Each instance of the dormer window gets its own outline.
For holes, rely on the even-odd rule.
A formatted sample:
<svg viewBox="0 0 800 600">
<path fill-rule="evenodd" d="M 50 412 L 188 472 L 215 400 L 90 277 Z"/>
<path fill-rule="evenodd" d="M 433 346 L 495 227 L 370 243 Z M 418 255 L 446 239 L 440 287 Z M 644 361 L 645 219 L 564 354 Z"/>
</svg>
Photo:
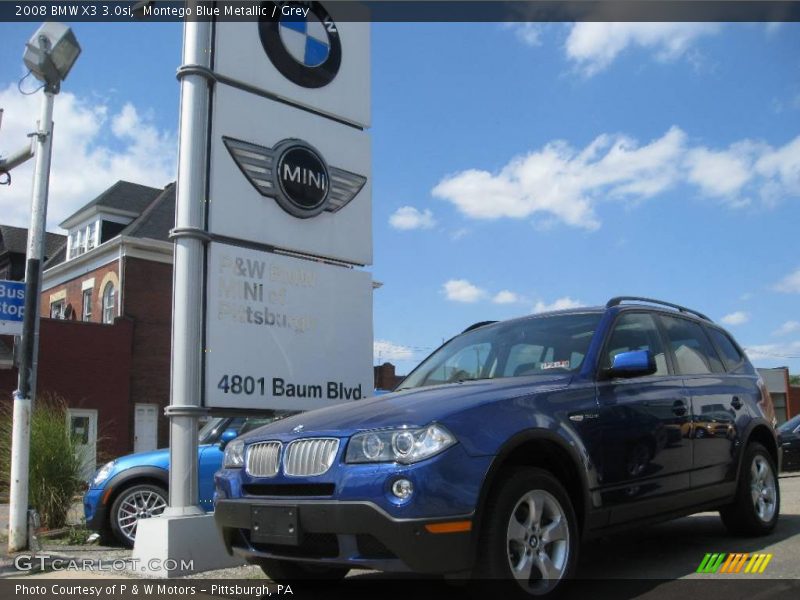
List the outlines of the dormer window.
<svg viewBox="0 0 800 600">
<path fill-rule="evenodd" d="M 96 223 L 93 222 L 89 224 L 86 230 L 86 252 L 94 248 L 96 244 L 95 231 L 96 233 Z"/>
<path fill-rule="evenodd" d="M 69 245 L 68 252 L 69 258 L 74 258 L 79 256 L 86 252 L 90 251 L 98 245 L 98 238 L 99 226 L 97 221 L 92 221 L 72 231 L 69 236 Z"/>
</svg>

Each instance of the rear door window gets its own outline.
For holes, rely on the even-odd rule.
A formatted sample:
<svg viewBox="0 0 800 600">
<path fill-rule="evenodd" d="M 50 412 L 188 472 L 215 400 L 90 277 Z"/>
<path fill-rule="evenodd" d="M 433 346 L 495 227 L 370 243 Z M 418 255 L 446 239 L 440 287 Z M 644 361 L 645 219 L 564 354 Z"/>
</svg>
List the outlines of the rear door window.
<svg viewBox="0 0 800 600">
<path fill-rule="evenodd" d="M 669 343 L 674 356 L 678 373 L 685 375 L 720 373 L 725 372 L 722 363 L 701 325 L 687 319 L 662 315 L 661 318 L 665 326 Z"/>
</svg>

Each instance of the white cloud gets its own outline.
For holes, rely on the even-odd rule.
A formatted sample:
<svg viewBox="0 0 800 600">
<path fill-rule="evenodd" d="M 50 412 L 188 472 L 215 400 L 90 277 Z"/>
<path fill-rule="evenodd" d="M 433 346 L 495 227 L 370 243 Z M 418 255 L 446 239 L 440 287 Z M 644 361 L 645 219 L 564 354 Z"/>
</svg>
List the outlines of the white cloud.
<svg viewBox="0 0 800 600">
<path fill-rule="evenodd" d="M 521 299 L 519 295 L 509 290 L 502 290 L 493 297 L 492 302 L 499 304 L 511 304 L 519 302 Z"/>
<path fill-rule="evenodd" d="M 780 148 L 766 148 L 756 162 L 753 169 L 766 181 L 760 190 L 761 199 L 768 204 L 774 204 L 787 196 L 800 197 L 800 135 L 793 140 Z"/>
<path fill-rule="evenodd" d="M 582 150 L 575 150 L 563 141 L 551 142 L 541 149 L 513 159 L 496 174 L 476 169 L 466 170 L 444 178 L 432 191 L 433 196 L 452 202 L 465 216 L 476 219 L 527 218 L 538 213 L 551 216 L 568 225 L 593 230 L 601 226 L 593 206 L 603 197 L 641 199 L 649 198 L 670 187 L 679 179 L 678 165 L 685 150 L 686 135 L 678 127 L 673 127 L 663 136 L 644 146 L 625 136 L 601 135 Z"/>
<path fill-rule="evenodd" d="M 800 330 L 800 321 L 790 320 L 785 322 L 777 329 L 773 332 L 772 336 L 782 336 L 790 334 Z"/>
<path fill-rule="evenodd" d="M 487 294 L 484 290 L 463 279 L 450 280 L 445 283 L 443 287 L 444 292 L 447 299 L 452 301 L 468 303 L 473 303 L 484 298 Z"/>
<path fill-rule="evenodd" d="M 505 25 L 509 28 L 512 29 L 518 39 L 525 44 L 531 46 L 540 46 L 542 43 L 541 37 L 542 29 L 541 24 L 537 22 L 522 22 L 518 23 L 510 23 Z"/>
<path fill-rule="evenodd" d="M 754 148 L 748 143 L 740 143 L 726 150 L 720 151 L 714 151 L 704 147 L 698 147 L 688 152 L 686 156 L 686 163 L 688 171 L 687 177 L 688 181 L 696 185 L 707 195 L 724 198 L 736 198 L 744 186 L 755 174 L 752 169 Z"/>
<path fill-rule="evenodd" d="M 375 340 L 373 346 L 374 360 L 379 362 L 409 360 L 414 359 L 414 351 L 410 348 L 402 345 L 396 344 L 386 340 Z"/>
<path fill-rule="evenodd" d="M 605 69 L 624 51 L 630 47 L 639 47 L 653 51 L 659 61 L 671 61 L 685 55 L 698 38 L 715 33 L 719 30 L 719 25 L 711 23 L 666 23 L 606 22 L 581 22 L 573 25 L 566 41 L 565 50 L 567 57 L 574 63 L 589 77 Z"/>
<path fill-rule="evenodd" d="M 48 229 L 53 230 L 57 224 L 119 179 L 161 188 L 175 179 L 177 142 L 175 132 L 160 130 L 131 104 L 126 104 L 116 113 L 108 105 L 81 98 L 69 92 L 63 92 L 56 98 L 54 110 L 55 124 L 48 210 Z M 5 109 L 0 137 L 0 155 L 6 155 L 25 145 L 28 133 L 34 130 L 39 113 L 40 94 L 24 97 L 13 84 L 0 91 L 0 106 Z M 4 223 L 28 227 L 33 164 L 32 160 L 12 172 L 12 186 L 0 188 L 0 202 Z"/>
<path fill-rule="evenodd" d="M 428 209 L 421 211 L 414 207 L 410 206 L 403 206 L 393 213 L 390 217 L 389 222 L 392 227 L 399 230 L 430 229 L 436 224 L 432 211 Z"/>
<path fill-rule="evenodd" d="M 784 277 L 781 281 L 774 285 L 774 289 L 777 291 L 787 293 L 800 293 L 800 267 L 798 269 Z"/>
<path fill-rule="evenodd" d="M 533 308 L 532 313 L 540 313 L 559 310 L 562 310 L 581 307 L 586 305 L 584 303 L 578 300 L 573 300 L 570 296 L 559 298 L 548 304 L 542 301 L 538 301 Z"/>
<path fill-rule="evenodd" d="M 700 146 L 692 147 L 685 132 L 674 126 L 661 137 L 642 145 L 636 140 L 620 134 L 602 134 L 582 149 L 576 149 L 563 141 L 553 141 L 539 149 L 513 158 L 496 173 L 474 168 L 445 176 L 432 190 L 432 195 L 451 203 L 467 218 L 482 220 L 531 218 L 538 229 L 558 223 L 594 231 L 602 225 L 596 210 L 602 201 L 610 200 L 638 203 L 656 196 L 678 185 L 696 186 L 701 195 L 712 197 L 732 207 L 740 207 L 759 197 L 766 207 L 788 197 L 800 197 L 800 135 L 777 149 L 765 143 L 744 139 L 720 150 Z"/>
<path fill-rule="evenodd" d="M 800 358 L 800 341 L 796 341 L 782 344 L 769 344 L 753 345 L 745 347 L 744 349 L 750 360 L 754 362 L 777 361 Z"/>
<path fill-rule="evenodd" d="M 721 322 L 727 325 L 735 326 L 743 324 L 749 321 L 749 314 L 745 312 L 741 311 L 737 311 L 726 315 L 721 318 Z"/>
</svg>

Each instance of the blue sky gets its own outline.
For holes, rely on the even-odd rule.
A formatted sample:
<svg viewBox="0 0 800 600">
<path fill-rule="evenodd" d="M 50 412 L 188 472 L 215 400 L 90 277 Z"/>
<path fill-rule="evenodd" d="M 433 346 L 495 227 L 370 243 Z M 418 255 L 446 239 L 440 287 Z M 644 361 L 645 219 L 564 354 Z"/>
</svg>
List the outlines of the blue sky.
<svg viewBox="0 0 800 600">
<path fill-rule="evenodd" d="M 652 296 L 691 306 L 726 324 L 760 366 L 788 365 L 800 373 L 800 99 L 800 27 L 796 24 L 374 24 L 373 29 L 373 175 L 375 278 L 386 285 L 375 294 L 376 359 L 393 360 L 403 373 L 444 340 L 474 321 L 508 318 L 552 307 L 601 304 L 619 293 Z M 75 24 L 84 52 L 58 100 L 50 227 L 119 177 L 162 186 L 173 179 L 179 85 L 173 76 L 180 59 L 181 27 L 177 24 Z M 12 150 L 28 125 L 21 115 L 35 115 L 36 100 L 18 94 L 22 47 L 35 25 L 0 24 L 0 107 L 7 108 L 0 136 L 0 154 Z M 0 188 L 3 222 L 26 225 L 30 174 L 21 168 L 11 188 Z"/>
</svg>

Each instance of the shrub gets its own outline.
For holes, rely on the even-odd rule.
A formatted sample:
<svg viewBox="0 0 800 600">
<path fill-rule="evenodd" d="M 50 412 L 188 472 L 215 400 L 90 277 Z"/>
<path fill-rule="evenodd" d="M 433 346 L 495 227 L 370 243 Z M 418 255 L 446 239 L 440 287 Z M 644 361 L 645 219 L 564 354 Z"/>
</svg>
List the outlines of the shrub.
<svg viewBox="0 0 800 600">
<path fill-rule="evenodd" d="M 81 460 L 76 450 L 76 445 L 68 434 L 66 414 L 67 406 L 64 400 L 56 396 L 43 396 L 35 401 L 31 424 L 29 471 L 29 505 L 38 511 L 43 526 L 52 529 L 63 527 L 66 522 L 67 514 L 75 496 L 81 490 Z M 10 484 L 10 462 L 13 421 L 13 407 L 11 403 L 3 403 L 0 409 L 0 491 L 8 495 Z"/>
</svg>

